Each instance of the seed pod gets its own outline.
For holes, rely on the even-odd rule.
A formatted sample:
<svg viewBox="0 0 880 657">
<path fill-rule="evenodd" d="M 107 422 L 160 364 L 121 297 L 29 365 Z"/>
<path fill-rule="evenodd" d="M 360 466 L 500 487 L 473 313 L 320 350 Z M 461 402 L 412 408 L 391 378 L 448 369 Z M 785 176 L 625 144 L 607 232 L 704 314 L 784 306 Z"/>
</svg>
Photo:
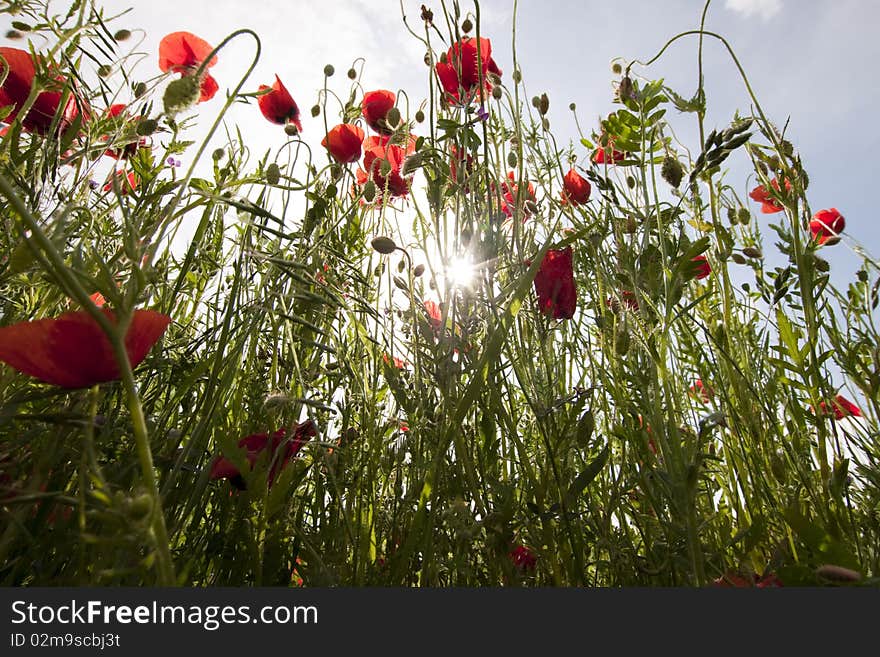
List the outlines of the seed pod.
<svg viewBox="0 0 880 657">
<path fill-rule="evenodd" d="M 762 251 L 756 247 L 744 247 L 742 250 L 742 254 L 749 258 L 753 258 L 757 259 L 762 257 L 763 255 Z"/>
<path fill-rule="evenodd" d="M 266 180 L 269 184 L 274 185 L 280 183 L 280 169 L 277 163 L 270 163 L 266 170 Z"/>
<path fill-rule="evenodd" d="M 294 123 L 290 122 L 285 124 L 284 129 L 285 134 L 291 137 L 296 137 L 299 133 L 298 129 Z"/>
<path fill-rule="evenodd" d="M 386 236 L 377 236 L 370 242 L 373 249 L 382 254 L 388 255 L 397 250 L 397 246 L 393 239 Z"/>
<path fill-rule="evenodd" d="M 328 64 L 324 67 L 323 71 L 325 76 L 329 77 L 333 76 L 335 72 L 335 68 L 332 65 Z"/>
</svg>

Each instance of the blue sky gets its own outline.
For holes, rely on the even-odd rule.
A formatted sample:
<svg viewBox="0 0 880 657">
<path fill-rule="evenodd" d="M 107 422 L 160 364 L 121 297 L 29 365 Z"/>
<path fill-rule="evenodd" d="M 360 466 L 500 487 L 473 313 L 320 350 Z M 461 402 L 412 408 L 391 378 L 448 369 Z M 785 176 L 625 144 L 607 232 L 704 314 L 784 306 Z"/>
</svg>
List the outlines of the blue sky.
<svg viewBox="0 0 880 657">
<path fill-rule="evenodd" d="M 871 157 L 879 139 L 871 124 L 880 95 L 871 70 L 880 53 L 876 32 L 880 5 L 872 0 L 714 0 L 706 26 L 725 35 L 735 49 L 767 114 L 781 127 L 790 117 L 788 134 L 801 154 L 812 182 L 808 194 L 813 211 L 836 206 L 847 219 L 847 240 L 824 251 L 838 285 L 850 280 L 859 263 L 847 242 L 854 239 L 876 255 L 880 233 L 871 197 L 875 182 Z M 132 11 L 114 23 L 117 27 L 142 28 L 146 34 L 138 50 L 146 53 L 138 69 L 142 77 L 156 75 L 157 42 L 168 32 L 187 29 L 215 44 L 235 28 L 250 27 L 262 37 L 262 57 L 246 89 L 272 83 L 277 72 L 300 105 L 304 118 L 304 137 L 316 147 L 323 133 L 323 121 L 307 115 L 323 82 L 322 68 L 329 62 L 339 71 L 332 81 L 340 92 L 348 88 L 345 72 L 355 58 L 364 57 L 364 88 L 405 89 L 415 104 L 426 96 L 428 68 L 422 63 L 423 46 L 404 29 L 398 0 L 263 0 L 257 4 L 231 0 L 108 0 L 102 4 L 110 15 L 132 7 Z M 517 55 L 529 96 L 546 92 L 552 101 L 548 119 L 560 144 L 578 138 L 568 104 L 575 101 L 584 131 L 593 129 L 601 116 L 613 111 L 610 63 L 613 58 L 648 60 L 673 34 L 698 27 L 702 0 L 519 1 L 517 23 Z M 705 75 L 709 101 L 708 128 L 725 126 L 737 108 L 748 112 L 749 100 L 731 62 L 717 41 L 705 44 Z M 696 38 L 678 42 L 649 70 L 635 69 L 644 76 L 662 77 L 684 97 L 696 90 Z M 493 54 L 509 82 L 512 69 L 512 0 L 485 0 L 482 4 L 482 35 L 492 38 Z M 254 106 L 240 106 L 230 115 L 246 129 L 255 156 L 285 141 L 280 129 L 264 122 Z M 223 52 L 213 72 L 223 88 L 233 87 L 253 53 L 253 42 L 240 38 Z M 743 199 L 752 185 L 743 155 L 728 179 Z M 691 117 L 679 117 L 676 132 L 695 150 L 697 146 Z M 419 0 L 403 0 L 410 26 L 420 32 Z M 222 103 L 217 99 L 198 108 L 206 125 Z M 425 1 L 440 16 L 439 2 Z M 751 206 L 758 221 L 769 221 Z M 470 3 L 462 2 L 462 11 L 473 9 Z M 771 250 L 772 237 L 764 244 Z"/>
</svg>

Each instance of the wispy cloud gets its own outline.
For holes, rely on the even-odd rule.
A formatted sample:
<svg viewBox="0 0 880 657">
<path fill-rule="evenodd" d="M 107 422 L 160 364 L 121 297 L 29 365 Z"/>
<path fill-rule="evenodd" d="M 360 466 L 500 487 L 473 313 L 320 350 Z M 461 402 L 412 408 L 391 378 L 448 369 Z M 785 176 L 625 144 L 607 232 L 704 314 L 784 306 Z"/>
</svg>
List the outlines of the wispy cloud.
<svg viewBox="0 0 880 657">
<path fill-rule="evenodd" d="M 768 20 L 780 12 L 782 8 L 782 0 L 726 0 L 725 5 L 728 8 L 747 17 L 758 15 L 764 20 Z"/>
</svg>

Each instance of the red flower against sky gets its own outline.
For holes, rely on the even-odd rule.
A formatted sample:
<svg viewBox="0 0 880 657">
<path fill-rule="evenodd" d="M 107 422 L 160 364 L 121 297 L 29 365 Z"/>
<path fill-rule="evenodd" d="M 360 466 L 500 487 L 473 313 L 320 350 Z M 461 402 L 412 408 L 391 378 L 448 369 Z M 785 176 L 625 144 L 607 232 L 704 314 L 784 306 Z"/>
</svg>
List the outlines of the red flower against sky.
<svg viewBox="0 0 880 657">
<path fill-rule="evenodd" d="M 841 420 L 848 416 L 861 417 L 862 413 L 856 405 L 841 395 L 837 395 L 831 403 L 835 419 Z M 823 400 L 819 406 L 821 415 L 827 415 L 828 413 L 826 404 Z"/>
<path fill-rule="evenodd" d="M 394 130 L 388 126 L 386 122 L 386 116 L 396 102 L 396 97 L 393 92 L 386 90 L 376 90 L 365 93 L 362 103 L 362 114 L 369 127 L 375 131 L 384 134 L 391 134 Z"/>
<path fill-rule="evenodd" d="M 573 168 L 564 176 L 563 183 L 563 190 L 561 194 L 563 204 L 569 204 L 573 206 L 577 206 L 587 202 L 590 198 L 591 188 L 589 181 L 584 178 Z"/>
<path fill-rule="evenodd" d="M 436 71 L 446 95 L 447 100 L 465 103 L 469 103 L 476 99 L 484 101 L 492 91 L 492 84 L 489 80 L 488 72 L 500 76 L 502 72 L 491 57 L 491 44 L 489 39 L 468 37 L 454 44 L 446 54 L 446 62 L 441 61 L 436 64 Z"/>
<path fill-rule="evenodd" d="M 538 299 L 539 307 L 544 314 L 551 314 L 555 319 L 572 318 L 576 309 L 577 297 L 576 288 L 573 273 L 572 248 L 568 247 L 562 250 L 548 250 L 534 279 L 534 285 Z"/>
<path fill-rule="evenodd" d="M 13 106 L 11 111 L 3 121 L 11 124 L 18 116 L 19 110 L 25 103 L 34 84 L 36 73 L 35 63 L 29 52 L 17 48 L 7 47 L 0 47 L 0 55 L 6 62 L 0 71 L 0 78 L 5 74 L 5 79 L 0 87 L 0 107 Z M 64 94 L 60 91 L 43 91 L 37 95 L 36 99 L 27 114 L 21 121 L 24 130 L 41 134 L 48 132 L 61 103 Z M 76 119 L 81 113 L 74 93 L 69 93 L 67 101 L 61 113 L 57 130 L 63 133 Z M 64 81 L 59 77 L 59 85 Z"/>
<path fill-rule="evenodd" d="M 104 153 L 113 159 L 128 158 L 132 156 L 136 153 L 138 148 L 146 146 L 146 138 L 142 137 L 137 139 L 136 135 L 131 141 L 116 148 L 108 148 Z M 127 116 L 126 110 L 127 106 L 123 104 L 113 104 L 107 110 L 105 114 L 106 118 L 114 119 L 118 118 L 122 121 L 131 122 L 135 124 L 139 121 L 141 117 L 132 118 Z M 106 137 L 101 139 L 108 139 Z"/>
<path fill-rule="evenodd" d="M 426 300 L 423 305 L 428 315 L 429 320 L 435 332 L 439 330 L 442 325 L 442 310 L 436 302 L 430 300 Z"/>
<path fill-rule="evenodd" d="M 689 389 L 691 395 L 700 400 L 705 404 L 708 404 L 714 396 L 714 391 L 710 386 L 704 385 L 701 379 L 697 379 L 693 385 Z"/>
<path fill-rule="evenodd" d="M 127 173 L 122 170 L 117 170 L 114 174 L 117 180 L 120 194 L 125 195 L 132 191 L 136 190 L 138 186 L 138 180 L 136 174 L 132 172 Z M 113 178 L 103 186 L 103 192 L 110 192 L 113 188 Z"/>
<path fill-rule="evenodd" d="M 50 384 L 68 388 L 79 388 L 119 379 L 120 373 L 110 342 L 95 320 L 86 311 L 71 311 L 54 318 L 23 322 L 0 328 L 0 359 L 18 371 Z M 151 310 L 135 310 L 125 338 L 125 347 L 132 367 L 136 367 L 166 330 L 172 318 Z M 108 309 L 101 309 L 111 322 L 117 322 L 114 313 Z"/>
<path fill-rule="evenodd" d="M 845 229 L 845 219 L 836 208 L 821 210 L 815 214 L 809 224 L 809 228 L 813 239 L 821 245 L 833 238 L 837 238 Z"/>
<path fill-rule="evenodd" d="M 407 362 L 404 360 L 397 357 L 390 357 L 387 353 L 383 355 L 383 362 L 389 365 L 392 365 L 396 368 L 402 370 L 407 368 Z"/>
<path fill-rule="evenodd" d="M 329 130 L 326 136 L 321 143 L 330 153 L 338 163 L 352 163 L 358 161 L 361 157 L 364 132 L 358 125 L 342 123 Z"/>
<path fill-rule="evenodd" d="M 450 146 L 450 179 L 454 182 L 459 182 L 459 168 L 463 178 L 468 178 L 474 169 L 474 157 L 470 154 L 460 150 L 453 144 Z"/>
<path fill-rule="evenodd" d="M 516 176 L 514 172 L 510 171 L 507 176 L 509 181 L 501 183 L 501 192 L 502 194 L 501 207 L 502 212 L 508 217 L 512 217 L 517 204 L 517 199 L 520 194 L 519 187 L 516 183 Z M 533 202 L 536 200 L 534 184 L 528 182 L 527 192 L 523 194 L 520 202 L 524 204 L 528 200 Z M 524 218 L 529 217 L 529 212 L 523 207 Z"/>
<path fill-rule="evenodd" d="M 180 73 L 185 76 L 194 74 L 203 61 L 212 53 L 213 47 L 205 41 L 189 32 L 179 31 L 167 35 L 159 43 L 159 68 L 164 72 L 173 72 Z M 198 102 L 210 101 L 219 89 L 217 82 L 210 74 L 204 72 L 200 84 L 200 97 Z M 216 54 L 206 65 L 206 69 L 213 67 L 217 62 Z"/>
<path fill-rule="evenodd" d="M 785 208 L 773 197 L 771 193 L 766 187 L 759 185 L 752 190 L 749 195 L 752 200 L 762 204 L 761 213 L 770 214 L 780 212 Z M 771 182 L 771 187 L 778 192 L 780 192 L 779 181 L 775 178 Z M 791 191 L 791 185 L 787 179 L 785 182 L 786 191 Z"/>
<path fill-rule="evenodd" d="M 407 156 L 415 152 L 415 139 L 410 136 L 405 147 L 392 143 L 389 137 L 381 136 L 369 136 L 364 143 L 364 154 L 363 165 L 365 170 L 357 170 L 357 180 L 360 185 L 371 179 L 376 185 L 379 195 L 383 193 L 387 186 L 388 192 L 392 197 L 406 196 L 409 191 L 409 180 L 403 177 L 400 172 L 403 163 Z M 383 162 L 387 162 L 389 168 L 387 174 L 383 174 Z"/>
<path fill-rule="evenodd" d="M 533 571 L 536 569 L 537 561 L 536 555 L 527 547 L 519 545 L 512 549 L 508 554 L 508 556 L 513 564 L 519 572 Z"/>
<path fill-rule="evenodd" d="M 264 117 L 271 122 L 280 125 L 291 123 L 296 126 L 298 131 L 302 133 L 299 108 L 276 74 L 275 81 L 271 87 L 264 85 L 259 86 L 259 92 L 267 91 L 268 92 L 257 97 L 258 105 Z"/>
<path fill-rule="evenodd" d="M 711 267 L 706 257 L 702 255 L 698 255 L 691 260 L 695 263 L 695 279 L 703 279 L 709 276 L 711 272 Z"/>
<path fill-rule="evenodd" d="M 288 438 L 286 428 L 281 428 L 270 435 L 265 433 L 252 434 L 239 440 L 238 447 L 246 450 L 246 459 L 252 469 L 263 453 L 267 453 L 270 465 L 268 484 L 271 487 L 280 471 L 293 459 L 310 439 L 317 436 L 316 424 L 311 420 L 307 420 L 295 426 L 292 438 Z M 246 485 L 241 473 L 232 461 L 221 455 L 217 455 L 212 462 L 210 475 L 212 479 L 229 479 L 236 488 L 244 490 Z"/>
<path fill-rule="evenodd" d="M 603 147 L 601 144 L 602 139 L 600 139 L 600 146 L 593 152 L 592 161 L 597 164 L 615 164 L 625 159 L 626 155 L 625 153 L 614 148 L 613 143 L 613 139 L 609 138 L 607 140 L 607 145 Z"/>
</svg>

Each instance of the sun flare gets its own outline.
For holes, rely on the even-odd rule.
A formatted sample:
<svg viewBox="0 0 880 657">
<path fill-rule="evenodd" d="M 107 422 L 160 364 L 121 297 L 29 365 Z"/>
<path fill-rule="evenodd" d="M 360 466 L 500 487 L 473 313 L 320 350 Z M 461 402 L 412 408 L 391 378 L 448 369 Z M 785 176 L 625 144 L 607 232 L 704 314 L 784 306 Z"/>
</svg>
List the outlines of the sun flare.
<svg viewBox="0 0 880 657">
<path fill-rule="evenodd" d="M 451 260 L 445 271 L 446 278 L 450 285 L 454 287 L 465 287 L 469 288 L 473 287 L 475 276 L 475 265 L 470 257 L 456 257 Z"/>
</svg>

